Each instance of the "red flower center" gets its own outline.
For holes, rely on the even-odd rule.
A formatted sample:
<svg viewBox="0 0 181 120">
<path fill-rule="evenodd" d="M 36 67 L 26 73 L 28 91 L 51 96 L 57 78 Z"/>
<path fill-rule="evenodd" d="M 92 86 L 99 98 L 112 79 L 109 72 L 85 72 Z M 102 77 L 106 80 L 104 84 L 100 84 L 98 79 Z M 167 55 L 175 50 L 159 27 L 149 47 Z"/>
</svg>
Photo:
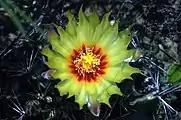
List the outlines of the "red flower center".
<svg viewBox="0 0 181 120">
<path fill-rule="evenodd" d="M 98 76 L 105 74 L 105 70 L 106 66 L 108 63 L 106 60 L 106 58 L 107 56 L 102 53 L 102 49 L 101 48 L 97 48 L 94 46 L 89 48 L 84 45 L 82 45 L 82 48 L 78 50 L 73 49 L 73 55 L 71 57 L 71 65 L 70 63 L 69 68 L 71 68 L 71 73 L 73 73 L 78 79 L 78 81 L 88 81 L 86 82 L 96 81 Z"/>
</svg>

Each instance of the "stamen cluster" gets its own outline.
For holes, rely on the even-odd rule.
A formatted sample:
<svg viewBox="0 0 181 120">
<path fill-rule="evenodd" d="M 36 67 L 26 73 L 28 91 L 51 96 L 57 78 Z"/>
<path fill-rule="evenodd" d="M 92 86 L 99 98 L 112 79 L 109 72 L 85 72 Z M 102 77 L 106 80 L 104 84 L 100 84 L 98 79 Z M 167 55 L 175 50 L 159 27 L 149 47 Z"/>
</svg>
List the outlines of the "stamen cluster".
<svg viewBox="0 0 181 120">
<path fill-rule="evenodd" d="M 108 62 L 105 61 L 106 56 L 101 54 L 101 48 L 97 49 L 96 48 L 95 46 L 91 47 L 87 47 L 84 45 L 82 45 L 82 49 L 78 50 L 74 50 L 74 55 L 72 55 L 71 60 L 72 58 L 72 63 L 69 67 L 71 68 L 72 72 L 72 73 L 76 74 L 76 75 L 80 81 L 83 80 L 88 81 L 90 82 L 91 80 L 95 81 L 97 76 L 99 76 L 103 74 L 105 74 L 104 69 L 105 69 Z"/>
</svg>

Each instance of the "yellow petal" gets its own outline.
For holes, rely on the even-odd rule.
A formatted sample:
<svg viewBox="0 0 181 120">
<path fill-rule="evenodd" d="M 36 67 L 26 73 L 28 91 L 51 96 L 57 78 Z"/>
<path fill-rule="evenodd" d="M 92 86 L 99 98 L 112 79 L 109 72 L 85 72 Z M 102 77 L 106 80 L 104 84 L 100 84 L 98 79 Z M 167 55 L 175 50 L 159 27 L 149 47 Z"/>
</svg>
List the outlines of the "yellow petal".
<svg viewBox="0 0 181 120">
<path fill-rule="evenodd" d="M 81 110 L 83 107 L 83 105 L 87 103 L 86 98 L 88 95 L 86 93 L 85 89 L 85 85 L 83 85 L 81 89 L 79 94 L 75 96 L 75 103 L 76 101 L 79 105 Z"/>
<path fill-rule="evenodd" d="M 110 29 L 108 28 L 112 27 L 109 21 L 109 17 L 111 13 L 111 11 L 107 13 L 106 13 L 104 17 L 101 22 L 102 30 L 104 31 L 100 31 L 103 33 L 107 31 L 104 30 Z"/>
<path fill-rule="evenodd" d="M 125 50 L 119 51 L 115 51 L 114 49 L 117 49 L 113 47 L 113 49 L 109 51 L 107 52 L 110 64 L 112 65 L 116 65 L 122 62 L 126 59 L 132 57 L 130 56 L 134 56 L 136 52 L 134 51 L 136 50 L 127 50 L 123 51 Z"/>
<path fill-rule="evenodd" d="M 71 74 L 63 69 L 61 72 L 57 70 L 56 71 L 51 73 L 51 74 L 54 79 L 59 79 L 63 81 L 63 80 L 70 79 L 73 77 Z"/>
<path fill-rule="evenodd" d="M 99 25 L 98 24 L 94 32 L 93 39 L 92 37 L 92 42 L 96 42 L 100 41 L 101 38 L 103 34 L 107 33 L 108 32 L 106 31 L 112 27 L 109 22 L 109 17 L 111 12 L 108 13 L 104 16 L 105 18 L 104 17 Z"/>
<path fill-rule="evenodd" d="M 49 49 L 51 48 L 44 48 L 41 53 L 46 56 L 50 59 L 54 56 L 53 52 Z"/>
<path fill-rule="evenodd" d="M 59 54 L 54 52 L 48 48 L 44 48 L 42 51 L 42 54 L 46 55 L 48 58 L 48 62 L 45 63 L 51 68 L 59 70 L 59 71 L 68 70 L 67 66 L 68 62 L 67 64 L 68 61 L 63 57 Z"/>
<path fill-rule="evenodd" d="M 117 47 L 121 50 L 126 50 L 128 46 L 131 41 L 132 37 L 130 34 L 130 33 L 132 26 L 131 24 L 131 26 L 124 30 L 119 33 L 120 39 L 119 38 L 116 42 L 115 40 L 115 45 L 117 45 Z"/>
<path fill-rule="evenodd" d="M 97 83 L 95 82 L 86 82 L 85 85 L 86 92 L 90 94 L 95 94 L 96 96 L 97 92 L 97 88 L 96 90 L 95 87 Z"/>
<path fill-rule="evenodd" d="M 59 26 L 58 27 L 55 23 L 54 25 L 56 28 L 58 32 L 60 37 L 59 36 L 60 41 L 59 39 L 61 45 L 66 49 L 69 50 L 71 49 L 72 51 L 75 47 L 76 49 L 76 47 L 78 43 L 74 40 L 76 37 L 76 35 L 72 36 L 65 30 Z"/>
<path fill-rule="evenodd" d="M 66 27 L 67 32 L 72 36 L 76 36 L 76 33 L 75 29 L 77 25 L 74 15 L 70 13 L 72 12 L 69 11 L 66 13 L 68 18 L 68 23 Z"/>
<path fill-rule="evenodd" d="M 67 68 L 68 65 L 66 64 L 68 64 L 66 59 L 60 58 L 62 57 L 57 57 L 55 54 L 54 57 L 51 59 L 48 58 L 48 60 L 47 65 L 51 68 L 61 71 L 64 71 L 62 70 L 66 71 L 65 70 L 68 71 L 68 66 Z"/>
<path fill-rule="evenodd" d="M 109 94 L 110 95 L 116 94 L 122 96 L 123 95 L 119 88 L 118 88 L 116 84 L 111 86 L 107 89 L 107 91 Z"/>
<path fill-rule="evenodd" d="M 89 23 L 82 9 L 82 7 L 79 11 L 79 21 L 76 29 L 77 39 L 77 40 L 81 46 L 83 43 L 86 43 L 90 41 L 89 30 Z"/>
<path fill-rule="evenodd" d="M 111 67 L 106 69 L 106 74 L 103 78 L 109 81 L 116 82 L 120 83 L 121 82 L 125 79 L 127 79 L 125 78 L 131 79 L 130 75 L 134 73 L 140 73 L 139 69 L 131 67 L 128 63 L 122 63 L 116 66 Z"/>
<path fill-rule="evenodd" d="M 96 28 L 96 27 L 100 22 L 98 15 L 97 16 L 96 11 L 95 8 L 89 17 L 88 15 L 89 23 L 89 30 L 90 34 L 89 32 L 90 36 L 90 41 L 92 41 L 94 32 Z"/>
<path fill-rule="evenodd" d="M 94 27 L 92 28 L 95 29 L 96 27 L 100 22 L 100 21 L 95 9 L 94 9 L 90 16 L 88 17 L 90 26 Z"/>
<path fill-rule="evenodd" d="M 74 95 L 75 95 L 79 94 L 81 90 L 81 85 L 83 84 L 80 84 L 80 83 L 75 80 L 77 79 L 72 79 L 72 85 L 69 89 L 69 94 L 67 98 L 72 97 Z"/>
<path fill-rule="evenodd" d="M 104 48 L 105 51 L 111 44 L 112 44 L 115 39 L 117 39 L 117 38 L 116 34 L 112 34 L 113 32 L 113 30 L 111 29 L 107 31 L 109 32 L 108 33 L 104 35 L 101 39 L 101 41 L 97 44 L 100 46 Z"/>
<path fill-rule="evenodd" d="M 55 87 L 57 88 L 60 94 L 60 96 L 62 96 L 68 94 L 69 90 L 69 89 L 72 85 L 72 80 L 66 80 L 59 82 Z"/>
<path fill-rule="evenodd" d="M 106 92 L 104 92 L 100 95 L 102 96 L 99 96 L 98 100 L 100 103 L 104 103 L 110 107 L 111 107 L 110 102 L 109 104 L 109 99 L 111 96 Z"/>
<path fill-rule="evenodd" d="M 70 51 L 67 50 L 69 49 L 67 49 L 61 45 L 61 41 L 56 37 L 55 33 L 49 33 L 50 42 L 52 46 L 52 49 L 62 55 L 67 58 L 70 54 Z M 67 44 L 70 44 L 70 41 L 67 41 Z"/>
<path fill-rule="evenodd" d="M 101 78 L 101 79 L 96 82 L 98 82 L 95 86 L 97 90 L 97 94 L 98 96 L 102 94 L 102 92 L 105 92 L 103 91 L 112 85 L 113 84 L 109 81 L 104 80 L 106 79 Z"/>
<path fill-rule="evenodd" d="M 64 29 L 62 27 L 55 24 L 53 24 L 57 30 L 58 33 L 61 37 L 64 33 Z"/>
</svg>

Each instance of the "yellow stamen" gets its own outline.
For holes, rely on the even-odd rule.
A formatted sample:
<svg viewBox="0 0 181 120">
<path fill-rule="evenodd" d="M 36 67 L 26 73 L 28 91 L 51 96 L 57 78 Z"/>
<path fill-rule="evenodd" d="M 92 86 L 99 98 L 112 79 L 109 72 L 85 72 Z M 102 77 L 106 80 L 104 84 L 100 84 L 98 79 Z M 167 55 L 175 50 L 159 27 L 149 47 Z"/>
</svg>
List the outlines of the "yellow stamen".
<svg viewBox="0 0 181 120">
<path fill-rule="evenodd" d="M 94 73 L 96 71 L 93 69 L 99 66 L 101 61 L 100 60 L 100 55 L 95 55 L 92 51 L 92 49 L 86 47 L 85 50 L 86 50 L 85 53 L 81 50 L 78 57 L 74 60 L 74 65 L 75 63 L 76 70 L 78 70 L 78 73 L 84 76 L 86 72 L 87 73 L 92 73 L 90 72 Z"/>
</svg>

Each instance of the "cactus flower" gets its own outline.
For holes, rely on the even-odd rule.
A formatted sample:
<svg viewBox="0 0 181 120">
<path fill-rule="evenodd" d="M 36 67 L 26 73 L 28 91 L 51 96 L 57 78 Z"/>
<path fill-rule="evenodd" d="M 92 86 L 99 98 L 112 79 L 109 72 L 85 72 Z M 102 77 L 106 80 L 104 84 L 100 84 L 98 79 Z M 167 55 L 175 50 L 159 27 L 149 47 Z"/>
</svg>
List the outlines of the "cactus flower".
<svg viewBox="0 0 181 120">
<path fill-rule="evenodd" d="M 129 64 L 125 62 L 125 59 L 129 58 L 135 54 L 135 50 L 126 50 L 131 40 L 130 31 L 131 27 L 128 28 L 118 33 L 118 22 L 116 22 L 112 25 L 110 24 L 109 19 L 110 12 L 108 13 L 100 20 L 95 11 L 92 12 L 89 16 L 84 13 L 81 8 L 78 15 L 78 21 L 76 21 L 73 15 L 67 11 L 68 23 L 65 29 L 55 25 L 58 35 L 53 32 L 49 32 L 48 36 L 52 47 L 51 48 L 43 48 L 42 52 L 48 59 L 46 63 L 50 68 L 56 70 L 53 72 L 51 72 L 51 76 L 56 79 L 62 80 L 55 86 L 58 90 L 61 96 L 68 94 L 68 98 L 69 97 L 75 96 L 75 100 L 79 105 L 81 110 L 84 105 L 90 103 L 104 103 L 110 106 L 109 99 L 113 94 L 122 95 L 120 90 L 116 84 L 122 82 L 126 77 L 131 79 L 130 75 L 133 73 L 139 73 L 139 70 L 130 66 Z"/>
</svg>

